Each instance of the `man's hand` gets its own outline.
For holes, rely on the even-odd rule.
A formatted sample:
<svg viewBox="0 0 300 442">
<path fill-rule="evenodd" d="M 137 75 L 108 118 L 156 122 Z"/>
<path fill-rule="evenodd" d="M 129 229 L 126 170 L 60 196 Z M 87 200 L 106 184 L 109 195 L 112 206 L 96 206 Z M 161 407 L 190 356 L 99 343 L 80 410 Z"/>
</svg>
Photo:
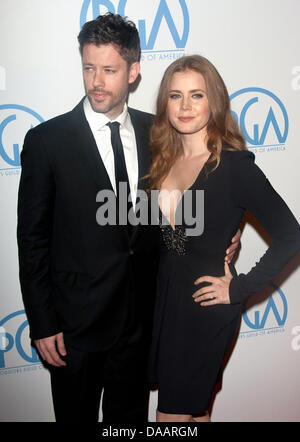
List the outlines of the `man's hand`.
<svg viewBox="0 0 300 442">
<path fill-rule="evenodd" d="M 232 243 L 230 247 L 226 250 L 225 262 L 230 263 L 232 260 L 235 254 L 239 248 L 240 244 L 240 239 L 241 233 L 240 228 L 232 239 Z"/>
<path fill-rule="evenodd" d="M 63 337 L 63 333 L 59 333 L 57 334 L 46 338 L 35 340 L 34 342 L 41 357 L 49 364 L 58 367 L 62 366 L 66 366 L 66 362 L 62 360 L 60 356 L 66 356 L 66 351 Z"/>
</svg>

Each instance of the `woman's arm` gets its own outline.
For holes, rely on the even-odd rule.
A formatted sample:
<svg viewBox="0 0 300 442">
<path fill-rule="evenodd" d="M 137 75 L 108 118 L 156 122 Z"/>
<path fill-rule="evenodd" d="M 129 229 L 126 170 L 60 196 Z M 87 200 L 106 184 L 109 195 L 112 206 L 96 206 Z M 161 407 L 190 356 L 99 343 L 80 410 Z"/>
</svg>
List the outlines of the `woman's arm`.
<svg viewBox="0 0 300 442">
<path fill-rule="evenodd" d="M 204 305 L 211 305 L 219 303 L 240 303 L 244 301 L 252 294 L 263 288 L 272 281 L 290 260 L 300 249 L 300 225 L 286 204 L 274 189 L 259 167 L 254 162 L 254 155 L 246 150 L 232 154 L 231 172 L 232 192 L 235 205 L 251 212 L 268 232 L 273 239 L 269 248 L 256 265 L 246 274 L 242 274 L 233 277 L 225 266 L 224 277 L 220 278 L 205 276 L 198 279 L 195 284 L 206 282 L 212 284 L 197 291 L 194 295 L 195 301 L 200 302 L 206 301 Z"/>
</svg>

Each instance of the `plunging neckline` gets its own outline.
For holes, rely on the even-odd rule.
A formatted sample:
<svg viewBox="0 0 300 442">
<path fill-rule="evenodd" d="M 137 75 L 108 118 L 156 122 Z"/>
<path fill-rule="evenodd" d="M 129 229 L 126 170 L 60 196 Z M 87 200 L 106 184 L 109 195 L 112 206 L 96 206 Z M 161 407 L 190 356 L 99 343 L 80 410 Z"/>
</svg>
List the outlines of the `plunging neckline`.
<svg viewBox="0 0 300 442">
<path fill-rule="evenodd" d="M 159 211 L 164 219 L 165 219 L 172 230 L 174 233 L 176 230 L 176 214 L 178 209 L 181 204 L 182 206 L 183 199 L 186 192 L 193 189 L 200 178 L 200 177 L 205 169 L 208 162 L 212 155 L 212 153 L 211 152 L 208 158 L 203 165 L 199 172 L 194 181 L 188 188 L 183 191 L 174 211 L 174 228 L 173 226 L 168 218 L 163 212 L 159 203 L 159 200 L 158 203 Z M 179 190 L 174 188 L 171 192 L 175 190 Z"/>
</svg>

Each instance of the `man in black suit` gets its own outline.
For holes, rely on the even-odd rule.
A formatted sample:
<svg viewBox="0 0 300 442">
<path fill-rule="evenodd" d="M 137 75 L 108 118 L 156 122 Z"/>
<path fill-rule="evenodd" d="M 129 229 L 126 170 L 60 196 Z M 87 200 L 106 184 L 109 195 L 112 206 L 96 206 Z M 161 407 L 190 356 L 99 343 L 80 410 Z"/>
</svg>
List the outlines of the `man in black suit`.
<svg viewBox="0 0 300 442">
<path fill-rule="evenodd" d="M 98 191 L 110 189 L 115 195 L 118 203 L 118 181 L 127 181 L 134 207 L 137 191 L 147 184 L 142 178 L 147 173 L 151 160 L 148 145 L 148 136 L 153 117 L 149 114 L 128 108 L 126 102 L 130 85 L 136 81 L 140 70 L 140 48 L 138 32 L 133 23 L 109 13 L 85 24 L 79 35 L 86 97 L 70 112 L 39 125 L 27 133 L 21 157 L 22 169 L 19 192 L 18 215 L 18 236 L 21 289 L 30 327 L 30 335 L 41 357 L 50 367 L 52 391 L 56 420 L 62 422 L 97 422 L 100 399 L 103 388 L 103 422 L 147 422 L 148 396 L 146 377 L 147 353 L 150 333 L 151 315 L 155 289 L 155 268 L 158 240 L 157 228 L 153 226 L 99 225 L 96 218 L 98 208 L 97 197 Z M 122 146 L 123 151 L 115 154 L 115 143 Z"/>
<path fill-rule="evenodd" d="M 22 172 L 19 191 L 18 218 L 18 236 L 21 285 L 24 303 L 30 326 L 30 334 L 41 356 L 50 366 L 52 389 L 56 419 L 60 421 L 74 421 L 97 420 L 101 391 L 104 386 L 103 409 L 103 420 L 109 422 L 147 422 L 146 345 L 143 325 L 150 322 L 154 292 L 156 248 L 157 236 L 154 228 L 138 226 L 128 231 L 126 226 L 112 225 L 98 226 L 96 215 L 99 205 L 96 200 L 98 192 L 104 189 L 116 190 L 114 159 L 111 143 L 111 129 L 106 125 L 111 121 L 118 121 L 120 134 L 123 144 L 132 198 L 145 183 L 141 178 L 147 173 L 150 163 L 150 153 L 148 149 L 148 135 L 152 119 L 150 114 L 126 107 L 129 86 L 137 79 L 140 68 L 140 48 L 138 32 L 133 24 L 116 15 L 108 14 L 84 25 L 79 35 L 86 97 L 70 112 L 40 125 L 27 133 L 22 154 Z"/>
</svg>

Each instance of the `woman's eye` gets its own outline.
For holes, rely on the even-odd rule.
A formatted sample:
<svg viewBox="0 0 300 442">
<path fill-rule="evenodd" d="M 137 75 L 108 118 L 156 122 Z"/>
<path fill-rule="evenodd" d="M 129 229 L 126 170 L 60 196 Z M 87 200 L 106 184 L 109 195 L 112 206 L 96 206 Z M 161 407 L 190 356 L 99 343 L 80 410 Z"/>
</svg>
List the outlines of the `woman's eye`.
<svg viewBox="0 0 300 442">
<path fill-rule="evenodd" d="M 169 98 L 172 99 L 176 99 L 180 98 L 180 95 L 178 94 L 170 94 Z"/>
</svg>

